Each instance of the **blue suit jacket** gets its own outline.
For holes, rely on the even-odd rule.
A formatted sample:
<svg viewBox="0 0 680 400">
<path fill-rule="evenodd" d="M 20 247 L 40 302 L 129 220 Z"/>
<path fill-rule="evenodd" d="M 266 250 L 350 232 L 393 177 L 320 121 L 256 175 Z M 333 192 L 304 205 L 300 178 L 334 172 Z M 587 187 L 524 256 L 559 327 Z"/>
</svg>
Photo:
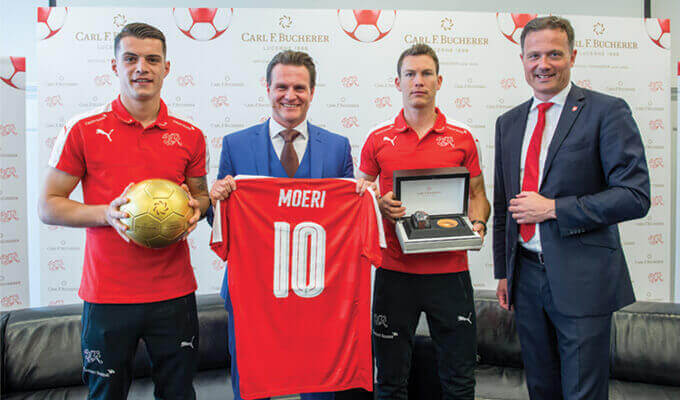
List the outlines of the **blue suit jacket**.
<svg viewBox="0 0 680 400">
<path fill-rule="evenodd" d="M 225 136 L 223 140 L 218 175 L 218 180 L 228 175 L 234 176 L 244 174 L 270 176 L 268 157 L 270 144 L 269 133 L 269 121 Z M 350 144 L 347 138 L 333 133 L 308 123 L 308 148 L 311 158 L 311 178 L 324 178 L 353 177 L 353 167 Z"/>
<path fill-rule="evenodd" d="M 270 176 L 268 155 L 270 143 L 269 134 L 269 120 L 265 122 L 227 135 L 223 137 L 218 174 L 217 178 L 221 179 L 228 175 L 234 176 L 241 175 L 253 175 Z M 347 138 L 308 123 L 308 148 L 310 152 L 311 174 L 310 178 L 327 178 L 354 177 L 350 143 Z M 212 206 L 208 211 L 207 216 L 208 221 L 212 226 L 213 216 Z"/>
<path fill-rule="evenodd" d="M 650 206 L 650 184 L 645 154 L 640 134 L 627 104 L 621 99 L 573 86 L 569 93 L 547 154 L 539 194 L 556 200 L 556 218 L 540 223 L 540 235 L 548 279 L 556 308 L 560 313 L 571 316 L 604 315 L 635 301 L 629 273 L 621 246 L 617 223 L 645 216 Z M 520 166 L 521 150 L 528 114 L 533 101 L 529 100 L 499 117 L 496 123 L 493 237 L 494 271 L 496 279 L 508 278 L 509 299 L 512 301 L 512 284 L 518 247 L 518 225 L 507 210 L 507 205 L 520 191 Z"/>
</svg>

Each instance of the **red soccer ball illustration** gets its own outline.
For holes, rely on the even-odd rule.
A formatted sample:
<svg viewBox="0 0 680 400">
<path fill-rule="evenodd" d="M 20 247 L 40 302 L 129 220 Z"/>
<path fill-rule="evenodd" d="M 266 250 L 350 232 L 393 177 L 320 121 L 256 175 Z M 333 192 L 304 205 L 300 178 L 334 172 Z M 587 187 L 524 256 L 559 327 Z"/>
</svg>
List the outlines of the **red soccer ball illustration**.
<svg viewBox="0 0 680 400">
<path fill-rule="evenodd" d="M 670 19 L 649 18 L 645 20 L 645 25 L 646 31 L 651 41 L 659 47 L 666 50 L 670 50 L 671 45 L 670 26 Z"/>
<path fill-rule="evenodd" d="M 375 42 L 385 37 L 391 30 L 394 24 L 396 17 L 396 10 L 337 10 L 340 25 L 344 32 L 350 37 L 358 41 L 366 43 Z"/>
<path fill-rule="evenodd" d="M 520 39 L 522 30 L 530 20 L 536 18 L 537 14 L 528 14 L 506 13 L 496 13 L 497 24 L 501 34 L 510 41 L 515 44 L 520 44 Z"/>
<path fill-rule="evenodd" d="M 68 12 L 68 8 L 54 7 L 38 7 L 37 14 L 37 23 L 36 27 L 37 31 L 37 36 L 39 40 L 44 40 L 52 37 L 58 33 L 64 25 Z"/>
<path fill-rule="evenodd" d="M 26 70 L 24 57 L 4 57 L 0 59 L 0 80 L 6 84 L 16 89 L 25 90 L 25 76 Z"/>
<path fill-rule="evenodd" d="M 173 14 L 176 25 L 182 33 L 194 40 L 203 41 L 213 40 L 223 34 L 229 28 L 233 14 L 233 8 L 173 8 Z"/>
</svg>

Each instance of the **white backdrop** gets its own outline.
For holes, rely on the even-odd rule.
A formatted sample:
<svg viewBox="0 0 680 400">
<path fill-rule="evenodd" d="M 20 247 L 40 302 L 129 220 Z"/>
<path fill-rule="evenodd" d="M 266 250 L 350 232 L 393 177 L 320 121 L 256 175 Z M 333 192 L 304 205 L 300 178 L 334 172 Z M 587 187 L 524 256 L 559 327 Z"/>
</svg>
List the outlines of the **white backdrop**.
<svg viewBox="0 0 680 400">
<path fill-rule="evenodd" d="M 675 296 L 674 302 L 680 303 L 680 264 L 677 263 L 680 258 L 680 252 L 678 252 L 680 240 L 680 236 L 678 236 L 678 232 L 679 228 L 678 221 L 680 221 L 680 214 L 676 213 L 676 228 L 675 233 L 676 243 L 676 250 L 675 255 L 676 259 L 675 282 L 675 286 L 674 290 Z M 676 139 L 680 133 L 680 102 L 676 100 L 677 105 L 676 132 Z M 677 63 L 677 80 L 678 86 L 675 87 L 680 89 L 680 60 Z M 680 187 L 678 187 L 676 181 L 676 204 L 680 194 Z M 676 156 L 678 153 L 677 148 L 680 148 L 680 141 L 676 141 Z M 680 164 L 677 164 L 676 176 L 678 176 L 677 171 L 680 170 Z"/>
<path fill-rule="evenodd" d="M 53 35 L 38 42 L 40 164 L 45 167 L 57 132 L 69 118 L 112 100 L 117 91 L 117 79 L 110 70 L 113 37 L 126 22 L 143 21 L 157 26 L 166 33 L 171 72 L 165 82 L 163 97 L 170 108 L 198 124 L 206 134 L 212 156 L 209 183 L 215 180 L 222 136 L 264 120 L 270 113 L 264 85 L 265 66 L 276 52 L 290 48 L 309 52 L 317 63 L 318 82 L 309 117 L 313 123 L 349 137 L 355 159 L 367 133 L 374 124 L 393 117 L 400 109 L 400 95 L 393 86 L 399 52 L 417 41 L 425 41 L 437 50 L 444 79 L 437 103 L 448 117 L 468 124 L 480 142 L 488 197 L 492 197 L 494 122 L 498 115 L 530 97 L 530 88 L 525 84 L 517 45 L 522 17 L 508 14 L 422 11 L 383 11 L 376 24 L 381 31 L 378 40 L 362 42 L 343 31 L 341 21 L 352 21 L 352 15 L 331 10 L 221 9 L 215 24 L 224 33 L 211 40 L 196 40 L 180 31 L 188 14 L 186 10 L 158 9 L 69 8 L 56 10 L 38 25 L 40 37 Z M 671 209 L 670 160 L 670 35 L 656 19 L 647 21 L 637 18 L 568 16 L 575 28 L 578 54 L 572 77 L 576 84 L 622 97 L 630 104 L 645 141 L 652 180 L 652 208 L 647 218 L 622 224 L 622 236 L 638 300 L 669 301 L 671 292 L 670 225 Z M 42 226 L 40 234 L 40 305 L 76 302 L 82 267 L 84 236 L 83 230 Z M 218 291 L 224 267 L 208 246 L 209 228 L 204 222 L 189 238 L 195 272 L 199 283 L 199 294 Z M 496 288 L 492 277 L 491 246 L 487 244 L 479 253 L 470 253 L 470 267 L 476 288 Z M 354 36 L 370 37 L 372 26 L 359 26 Z M 197 25 L 192 33 L 197 36 L 215 28 Z"/>
<path fill-rule="evenodd" d="M 26 185 L 25 98 L 25 58 L 0 56 L 0 259 L 0 311 L 22 308 L 30 306 L 29 297 L 27 235 Z"/>
</svg>

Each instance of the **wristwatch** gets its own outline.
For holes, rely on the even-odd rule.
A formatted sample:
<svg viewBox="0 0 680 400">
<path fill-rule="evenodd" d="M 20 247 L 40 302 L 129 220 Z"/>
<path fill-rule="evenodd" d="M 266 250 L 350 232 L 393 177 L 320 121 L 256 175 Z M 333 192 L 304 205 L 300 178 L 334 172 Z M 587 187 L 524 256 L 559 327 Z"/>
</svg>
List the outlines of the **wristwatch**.
<svg viewBox="0 0 680 400">
<path fill-rule="evenodd" d="M 423 229 L 430 228 L 430 222 L 429 217 L 427 213 L 423 211 L 416 211 L 411 217 L 414 226 L 418 229 Z"/>
<path fill-rule="evenodd" d="M 487 231 L 487 228 L 486 223 L 480 220 L 473 220 L 470 222 L 474 225 L 476 223 L 478 223 L 482 225 L 484 229 L 484 233 L 488 232 Z"/>
</svg>

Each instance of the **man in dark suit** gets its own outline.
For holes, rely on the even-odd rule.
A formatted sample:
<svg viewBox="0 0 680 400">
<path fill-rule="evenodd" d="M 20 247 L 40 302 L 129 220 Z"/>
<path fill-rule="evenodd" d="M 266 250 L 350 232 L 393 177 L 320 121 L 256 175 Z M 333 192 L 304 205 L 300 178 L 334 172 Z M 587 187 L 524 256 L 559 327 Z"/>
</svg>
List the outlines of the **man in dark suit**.
<svg viewBox="0 0 680 400">
<path fill-rule="evenodd" d="M 534 91 L 533 98 L 499 117 L 496 123 L 495 153 L 494 230 L 493 244 L 495 277 L 499 279 L 497 296 L 502 307 L 514 310 L 531 399 L 606 399 L 608 395 L 610 328 L 612 313 L 635 300 L 617 226 L 619 222 L 644 217 L 650 206 L 650 183 L 641 137 L 627 104 L 621 99 L 581 88 L 570 83 L 570 72 L 576 56 L 573 28 L 567 20 L 552 16 L 531 20 L 521 35 L 522 61 L 527 81 Z"/>
<path fill-rule="evenodd" d="M 217 181 L 212 186 L 210 196 L 212 204 L 228 198 L 229 194 L 237 188 L 234 175 L 255 175 L 297 178 L 354 178 L 350 144 L 347 138 L 313 125 L 307 122 L 307 113 L 314 94 L 315 84 L 315 66 L 311 57 L 304 52 L 284 51 L 277 54 L 270 62 L 267 68 L 267 93 L 272 106 L 272 117 L 264 123 L 224 136 Z M 234 399 L 241 399 L 239 390 L 238 371 L 236 363 L 233 319 L 229 318 L 228 329 Z M 225 307 L 231 316 L 233 312 L 227 284 L 227 275 L 225 271 L 221 294 L 225 301 Z M 333 400 L 333 393 L 310 393 L 301 395 L 302 400 Z M 366 188 L 376 186 L 362 179 L 357 179 L 357 192 L 363 194 Z M 208 220 L 212 223 L 212 207 L 208 214 Z"/>
</svg>

